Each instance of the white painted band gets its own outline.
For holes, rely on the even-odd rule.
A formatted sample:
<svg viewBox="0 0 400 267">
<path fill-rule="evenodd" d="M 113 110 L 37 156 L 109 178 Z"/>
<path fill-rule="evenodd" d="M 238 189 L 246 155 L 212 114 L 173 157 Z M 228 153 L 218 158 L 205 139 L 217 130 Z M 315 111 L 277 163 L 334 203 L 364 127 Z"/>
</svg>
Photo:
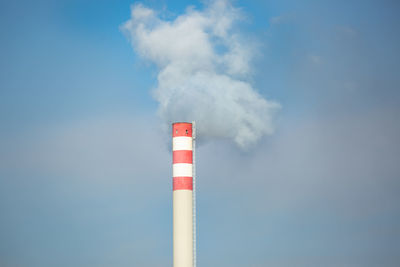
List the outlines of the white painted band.
<svg viewBox="0 0 400 267">
<path fill-rule="evenodd" d="M 176 137 L 173 137 L 173 151 L 182 150 L 192 150 L 192 137 L 180 136 Z"/>
<path fill-rule="evenodd" d="M 192 164 L 184 163 L 175 163 L 177 164 L 173 164 L 173 177 L 192 177 L 193 172 Z"/>
</svg>

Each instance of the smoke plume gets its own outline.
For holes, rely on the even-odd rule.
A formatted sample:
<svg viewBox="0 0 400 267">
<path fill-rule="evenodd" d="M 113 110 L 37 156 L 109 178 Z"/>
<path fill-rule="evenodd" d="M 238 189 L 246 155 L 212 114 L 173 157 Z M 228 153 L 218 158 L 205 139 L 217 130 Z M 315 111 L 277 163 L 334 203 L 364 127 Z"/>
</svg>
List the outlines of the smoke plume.
<svg viewBox="0 0 400 267">
<path fill-rule="evenodd" d="M 251 63 L 256 46 L 245 40 L 238 29 L 237 22 L 244 18 L 240 10 L 232 6 L 228 1 L 220 0 L 207 3 L 202 11 L 192 8 L 188 8 L 185 13 L 172 20 L 163 18 L 153 10 L 140 4 L 132 5 L 131 19 L 122 25 L 122 29 L 130 39 L 135 50 L 141 57 L 155 64 L 159 70 L 157 86 L 152 94 L 159 103 L 159 115 L 168 124 L 175 121 L 196 121 L 198 135 L 203 139 L 212 138 L 228 138 L 234 141 L 239 147 L 244 148 L 256 143 L 262 136 L 272 134 L 274 130 L 273 121 L 274 113 L 281 107 L 278 103 L 264 98 L 253 88 L 249 81 L 252 73 Z"/>
</svg>

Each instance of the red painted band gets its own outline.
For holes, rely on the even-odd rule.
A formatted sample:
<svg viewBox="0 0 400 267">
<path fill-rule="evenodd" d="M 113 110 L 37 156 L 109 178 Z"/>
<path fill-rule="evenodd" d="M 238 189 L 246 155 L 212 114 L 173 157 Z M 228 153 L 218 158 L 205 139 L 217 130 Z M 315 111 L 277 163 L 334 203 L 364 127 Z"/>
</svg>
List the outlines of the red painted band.
<svg viewBox="0 0 400 267">
<path fill-rule="evenodd" d="M 174 137 L 183 136 L 192 137 L 192 124 L 190 123 L 180 122 L 182 123 L 173 123 L 172 128 L 172 136 Z"/>
<path fill-rule="evenodd" d="M 176 150 L 178 151 L 173 151 L 173 164 L 178 163 L 188 163 L 192 164 L 193 162 L 193 158 L 192 151 L 190 150 Z"/>
<path fill-rule="evenodd" d="M 173 191 L 178 190 L 193 190 L 193 181 L 192 177 L 173 177 Z"/>
</svg>

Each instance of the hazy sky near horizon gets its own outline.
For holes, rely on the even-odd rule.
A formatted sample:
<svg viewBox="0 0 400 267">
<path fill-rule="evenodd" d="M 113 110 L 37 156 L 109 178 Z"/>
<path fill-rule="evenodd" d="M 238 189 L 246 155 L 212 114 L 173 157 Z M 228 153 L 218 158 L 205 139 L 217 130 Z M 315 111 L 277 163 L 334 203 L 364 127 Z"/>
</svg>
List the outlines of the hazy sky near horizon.
<svg viewBox="0 0 400 267">
<path fill-rule="evenodd" d="M 400 74 L 400 4 L 396 1 L 284 1 L 233 1 L 246 16 L 238 28 L 250 42 L 257 42 L 258 51 L 252 66 L 251 84 L 262 97 L 279 102 L 281 106 L 275 121 L 275 133 L 260 140 L 258 144 L 247 151 L 240 150 L 230 140 L 221 138 L 202 143 L 197 151 L 198 217 L 198 266 L 345 267 L 399 266 L 400 262 L 400 141 Z M 142 61 L 120 29 L 129 18 L 133 1 L 87 0 L 0 1 L 0 267 L 80 266 L 85 267 L 113 266 L 118 267 L 133 266 L 154 267 L 172 265 L 172 213 L 170 136 L 164 132 L 157 114 L 158 104 L 151 95 L 157 84 L 158 69 L 150 62 Z M 201 11 L 209 4 L 200 1 L 147 1 L 140 3 L 157 11 L 168 21 L 184 13 L 189 5 Z"/>
</svg>

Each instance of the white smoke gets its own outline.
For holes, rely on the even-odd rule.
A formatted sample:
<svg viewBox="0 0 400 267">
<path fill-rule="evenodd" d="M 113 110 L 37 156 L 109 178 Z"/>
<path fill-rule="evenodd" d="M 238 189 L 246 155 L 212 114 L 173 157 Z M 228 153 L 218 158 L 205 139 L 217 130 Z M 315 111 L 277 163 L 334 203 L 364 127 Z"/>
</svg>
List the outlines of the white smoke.
<svg viewBox="0 0 400 267">
<path fill-rule="evenodd" d="M 272 134 L 274 130 L 272 119 L 274 114 L 280 107 L 279 103 L 267 100 L 257 93 L 249 82 L 252 70 L 250 65 L 256 47 L 245 40 L 234 24 L 243 18 L 240 10 L 232 6 L 228 1 L 218 0 L 207 4 L 202 12 L 189 7 L 184 14 L 179 16 L 172 20 L 163 20 L 155 11 L 140 4 L 132 5 L 131 19 L 122 25 L 122 29 L 129 37 L 135 50 L 144 58 L 156 64 L 159 70 L 157 87 L 154 92 L 154 97 L 159 103 L 159 115 L 167 123 L 178 121 L 196 121 L 197 129 L 197 134 L 203 138 L 215 137 L 230 138 L 241 148 L 245 148 L 255 143 L 264 135 Z"/>
</svg>

